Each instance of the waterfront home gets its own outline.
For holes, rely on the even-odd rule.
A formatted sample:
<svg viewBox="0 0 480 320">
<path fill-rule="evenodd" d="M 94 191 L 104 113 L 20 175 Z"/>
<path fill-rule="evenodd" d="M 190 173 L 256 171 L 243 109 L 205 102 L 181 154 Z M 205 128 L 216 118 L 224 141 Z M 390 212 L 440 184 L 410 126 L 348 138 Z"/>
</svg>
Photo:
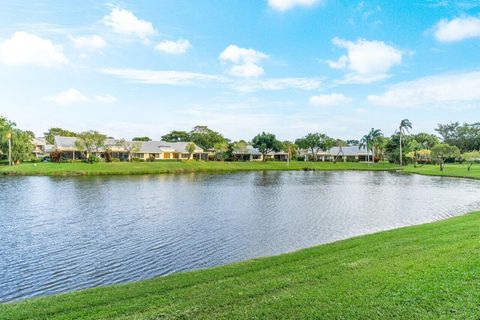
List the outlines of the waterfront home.
<svg viewBox="0 0 480 320">
<path fill-rule="evenodd" d="M 35 157 L 40 158 L 44 157 L 49 155 L 52 150 L 53 150 L 54 146 L 47 143 L 47 141 L 43 138 L 32 138 L 32 142 L 33 148 L 32 152 Z"/>
<path fill-rule="evenodd" d="M 238 161 L 264 161 L 263 156 L 257 149 L 250 145 L 248 145 L 245 150 L 233 151 L 233 160 Z M 288 161 L 288 153 L 281 151 L 279 152 L 269 152 L 266 156 L 266 160 L 283 161 Z"/>
<path fill-rule="evenodd" d="M 327 161 L 360 162 L 365 162 L 372 159 L 372 152 L 364 147 L 354 146 L 347 146 L 343 147 L 333 147 L 325 151 L 321 150 L 316 153 L 316 157 L 317 161 Z M 306 150 L 301 150 L 299 154 L 304 157 L 305 161 L 311 158 L 311 154 Z"/>
<path fill-rule="evenodd" d="M 145 141 L 129 141 L 128 143 L 132 148 L 131 152 L 133 157 L 142 160 L 187 160 L 191 157 L 187 150 L 188 142 Z M 84 158 L 84 152 L 77 147 L 76 142 L 79 138 L 73 137 L 54 136 L 55 145 L 55 149 L 62 152 L 62 158 L 73 160 Z M 107 148 L 111 151 L 112 157 L 123 161 L 127 161 L 129 156 L 128 150 L 120 144 L 118 140 L 111 138 L 107 138 L 102 148 L 99 148 L 98 152 L 93 152 L 98 156 L 103 156 Z M 195 149 L 192 155 L 192 159 L 204 160 L 208 160 L 208 153 L 202 149 L 195 145 Z"/>
<path fill-rule="evenodd" d="M 138 152 L 134 153 L 134 157 L 144 160 L 186 160 L 190 159 L 190 155 L 187 150 L 187 146 L 190 142 L 177 142 L 155 141 L 148 141 L 146 142 L 140 142 L 139 145 Z M 196 145 L 195 144 L 195 149 L 192 155 L 192 158 L 198 160 L 208 160 L 208 152 L 204 152 L 204 150 Z"/>
</svg>

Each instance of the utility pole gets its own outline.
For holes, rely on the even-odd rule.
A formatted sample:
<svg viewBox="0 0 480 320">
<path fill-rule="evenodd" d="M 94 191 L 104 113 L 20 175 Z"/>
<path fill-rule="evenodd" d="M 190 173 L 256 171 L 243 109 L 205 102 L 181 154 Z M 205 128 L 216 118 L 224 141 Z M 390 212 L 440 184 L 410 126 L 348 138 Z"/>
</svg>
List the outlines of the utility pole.
<svg viewBox="0 0 480 320">
<path fill-rule="evenodd" d="M 9 148 L 8 155 L 9 166 L 12 166 L 12 132 L 8 132 L 7 134 L 8 144 Z"/>
</svg>

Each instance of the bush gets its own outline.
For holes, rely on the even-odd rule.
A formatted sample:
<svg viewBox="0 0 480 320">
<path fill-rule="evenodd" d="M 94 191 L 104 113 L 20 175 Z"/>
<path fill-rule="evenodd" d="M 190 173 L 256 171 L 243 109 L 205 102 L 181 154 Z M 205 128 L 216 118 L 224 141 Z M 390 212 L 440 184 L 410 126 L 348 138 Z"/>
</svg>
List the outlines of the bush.
<svg viewBox="0 0 480 320">
<path fill-rule="evenodd" d="M 132 158 L 132 162 L 142 162 L 143 160 L 139 158 Z"/>
<path fill-rule="evenodd" d="M 63 156 L 62 152 L 58 150 L 55 150 L 50 153 L 50 158 L 52 162 L 58 163 L 62 161 L 62 156 Z"/>
</svg>

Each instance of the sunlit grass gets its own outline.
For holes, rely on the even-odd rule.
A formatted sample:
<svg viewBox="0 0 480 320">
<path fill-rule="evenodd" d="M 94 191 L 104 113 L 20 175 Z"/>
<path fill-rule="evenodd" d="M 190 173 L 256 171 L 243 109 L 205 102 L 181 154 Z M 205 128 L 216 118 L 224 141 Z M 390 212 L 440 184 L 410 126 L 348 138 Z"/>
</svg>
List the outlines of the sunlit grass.
<svg viewBox="0 0 480 320">
<path fill-rule="evenodd" d="M 478 319 L 480 315 L 480 212 L 443 221 L 364 236 L 269 258 L 257 259 L 207 270 L 178 274 L 135 283 L 98 288 L 0 306 L 0 319 L 178 319 Z"/>
</svg>

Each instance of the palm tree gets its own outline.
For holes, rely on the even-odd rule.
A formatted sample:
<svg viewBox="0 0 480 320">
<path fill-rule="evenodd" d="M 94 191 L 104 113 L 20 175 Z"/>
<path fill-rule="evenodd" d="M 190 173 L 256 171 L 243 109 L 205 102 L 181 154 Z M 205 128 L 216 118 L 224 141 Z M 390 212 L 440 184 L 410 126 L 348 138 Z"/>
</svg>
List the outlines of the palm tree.
<svg viewBox="0 0 480 320">
<path fill-rule="evenodd" d="M 383 136 L 380 129 L 376 129 L 372 128 L 370 132 L 368 134 L 364 135 L 360 141 L 359 149 L 360 148 L 365 147 L 367 150 L 367 162 L 369 162 L 370 156 L 368 152 L 372 149 L 372 161 L 374 164 L 375 148 L 375 147 Z"/>
<path fill-rule="evenodd" d="M 403 164 L 402 143 L 403 138 L 402 140 L 404 134 L 409 132 L 410 129 L 412 129 L 412 125 L 409 119 L 403 119 L 400 123 L 399 129 L 398 130 L 400 141 L 400 166 L 404 165 Z"/>
</svg>

